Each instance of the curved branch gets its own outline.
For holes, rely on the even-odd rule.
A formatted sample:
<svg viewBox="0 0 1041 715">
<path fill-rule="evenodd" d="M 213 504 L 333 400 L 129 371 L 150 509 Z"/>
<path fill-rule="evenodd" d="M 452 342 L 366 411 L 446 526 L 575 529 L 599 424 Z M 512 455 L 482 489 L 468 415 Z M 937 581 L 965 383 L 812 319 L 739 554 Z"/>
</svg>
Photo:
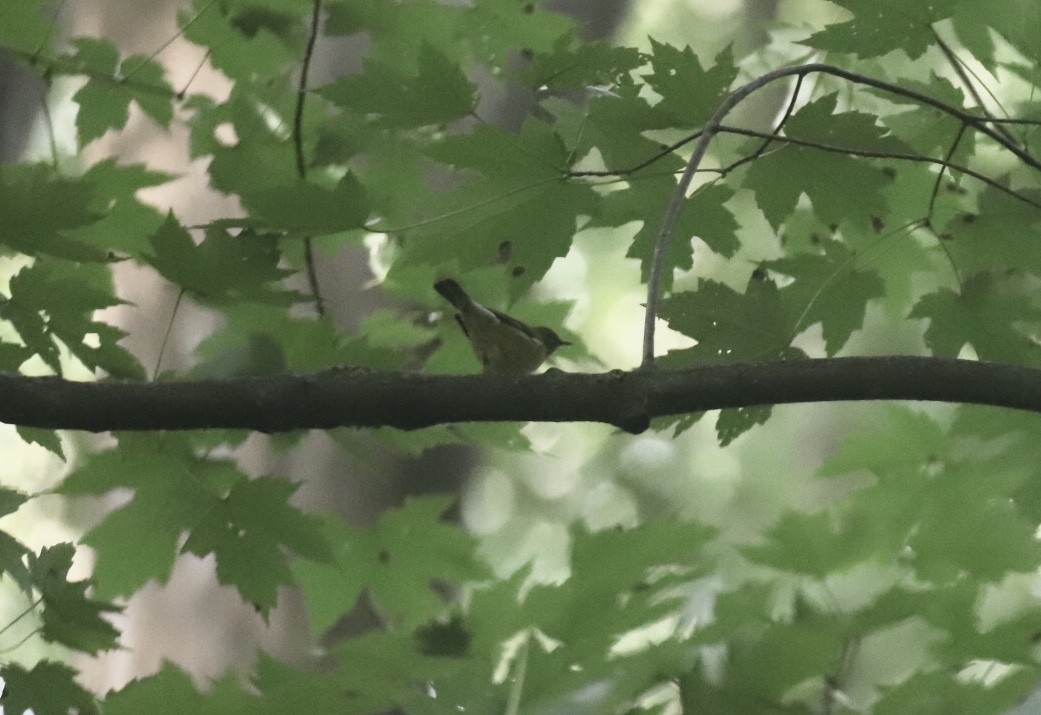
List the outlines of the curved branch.
<svg viewBox="0 0 1041 715">
<path fill-rule="evenodd" d="M 917 91 L 865 75 L 822 63 L 809 63 L 778 69 L 764 74 L 734 90 L 717 108 L 704 127 L 683 174 L 667 205 L 656 237 L 649 275 L 644 328 L 642 368 L 652 367 L 654 360 L 654 336 L 661 281 L 669 240 L 677 222 L 688 190 L 713 138 L 720 132 L 723 120 L 741 102 L 756 91 L 777 80 L 791 76 L 801 77 L 816 72 L 834 76 L 911 99 L 921 104 L 932 107 L 958 119 L 964 125 L 972 127 L 1009 151 L 1031 168 L 1041 171 L 1041 163 L 1028 152 L 1006 138 L 974 114 Z"/>
<path fill-rule="evenodd" d="M 647 429 L 651 418 L 710 410 L 772 404 L 861 400 L 921 400 L 992 405 L 1041 412 L 1041 369 L 1017 365 L 929 357 L 889 356 L 836 358 L 709 365 L 681 370 L 642 370 L 589 374 L 550 372 L 535 376 L 437 375 L 386 372 L 359 368 L 337 368 L 314 374 L 158 383 L 116 382 L 74 382 L 55 377 L 29 377 L 0 372 L 0 422 L 29 427 L 93 431 L 132 430 L 244 429 L 271 432 L 342 427 L 391 427 L 413 429 L 458 422 L 523 421 L 569 422 L 584 421 L 609 423 L 634 434 Z"/>
</svg>

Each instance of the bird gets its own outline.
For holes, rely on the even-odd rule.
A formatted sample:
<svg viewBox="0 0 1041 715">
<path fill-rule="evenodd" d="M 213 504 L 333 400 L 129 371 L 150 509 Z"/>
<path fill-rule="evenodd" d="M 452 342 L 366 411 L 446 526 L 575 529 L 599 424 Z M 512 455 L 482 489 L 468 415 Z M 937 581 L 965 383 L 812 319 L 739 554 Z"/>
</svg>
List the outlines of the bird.
<svg viewBox="0 0 1041 715">
<path fill-rule="evenodd" d="M 531 374 L 558 348 L 572 344 L 560 338 L 550 327 L 531 326 L 500 311 L 487 307 L 472 299 L 454 279 L 446 278 L 434 282 L 434 289 L 456 309 L 455 318 L 466 336 L 485 373 L 512 374 Z"/>
</svg>

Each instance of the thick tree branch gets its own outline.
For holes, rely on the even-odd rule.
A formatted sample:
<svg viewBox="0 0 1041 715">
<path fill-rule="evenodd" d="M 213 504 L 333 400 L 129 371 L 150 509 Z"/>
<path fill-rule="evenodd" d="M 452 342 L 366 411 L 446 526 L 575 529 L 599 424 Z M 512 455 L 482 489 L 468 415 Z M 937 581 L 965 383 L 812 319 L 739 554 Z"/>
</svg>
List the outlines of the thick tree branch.
<svg viewBox="0 0 1041 715">
<path fill-rule="evenodd" d="M 343 367 L 313 374 L 195 381 L 148 383 L 112 382 L 82 383 L 51 377 L 36 378 L 0 373 L 0 421 L 21 426 L 94 431 L 230 428 L 271 432 L 344 426 L 414 429 L 445 423 L 493 421 L 604 422 L 634 433 L 645 430 L 651 417 L 765 404 L 855 400 L 919 400 L 986 404 L 1041 412 L 1041 369 L 1016 365 L 927 357 L 892 356 L 838 358 L 714 365 L 681 370 L 642 370 L 596 374 L 550 373 L 518 377 L 477 375 L 458 376 L 397 373 Z"/>
</svg>

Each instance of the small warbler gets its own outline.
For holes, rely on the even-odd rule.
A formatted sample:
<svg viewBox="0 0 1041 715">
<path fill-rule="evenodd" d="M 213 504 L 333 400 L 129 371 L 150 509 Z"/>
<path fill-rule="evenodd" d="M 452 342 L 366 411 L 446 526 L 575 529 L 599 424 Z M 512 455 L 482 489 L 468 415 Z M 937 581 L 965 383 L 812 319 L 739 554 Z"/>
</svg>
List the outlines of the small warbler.
<svg viewBox="0 0 1041 715">
<path fill-rule="evenodd" d="M 487 373 L 501 373 L 524 374 L 533 372 L 559 347 L 571 344 L 561 339 L 551 328 L 531 326 L 499 311 L 486 307 L 475 301 L 453 279 L 440 279 L 434 285 L 435 290 L 453 305 L 457 312 L 455 317 L 469 341 L 474 352 Z"/>
</svg>

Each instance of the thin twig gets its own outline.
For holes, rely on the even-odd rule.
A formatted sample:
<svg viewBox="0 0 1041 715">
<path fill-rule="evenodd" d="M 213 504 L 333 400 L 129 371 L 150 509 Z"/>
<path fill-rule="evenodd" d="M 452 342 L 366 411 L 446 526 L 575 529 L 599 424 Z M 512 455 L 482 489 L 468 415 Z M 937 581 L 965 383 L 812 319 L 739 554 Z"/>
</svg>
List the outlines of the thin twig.
<svg viewBox="0 0 1041 715">
<path fill-rule="evenodd" d="M 822 63 L 809 63 L 780 69 L 766 73 L 734 90 L 717 108 L 706 124 L 684 172 L 666 207 L 656 239 L 648 282 L 643 345 L 642 368 L 651 368 L 654 362 L 654 336 L 661 282 L 669 240 L 674 230 L 694 176 L 707 152 L 709 143 L 721 130 L 723 119 L 741 102 L 755 92 L 776 80 L 792 76 L 801 77 L 811 73 L 829 74 L 859 84 L 868 86 L 911 99 L 921 104 L 935 108 L 974 128 L 1008 150 L 1031 168 L 1041 171 L 1041 163 L 1027 151 L 1007 139 L 973 114 L 923 93 L 865 75 Z"/>
<path fill-rule="evenodd" d="M 785 124 L 794 112 L 804 77 L 799 75 L 792 90 L 784 114 L 770 133 L 761 135 L 763 139 L 759 147 L 750 154 L 721 172 L 721 177 L 725 175 L 742 164 L 752 161 L 760 157 L 779 136 Z"/>
<path fill-rule="evenodd" d="M 871 158 L 936 164 L 969 176 L 1021 202 L 1041 210 L 1041 203 L 1002 184 L 996 180 L 969 167 L 948 160 L 917 154 L 868 150 L 862 148 L 841 146 L 784 136 L 774 137 L 774 141 L 792 145 L 809 147 L 822 151 Z M 739 127 L 723 125 L 719 129 L 719 133 L 730 133 L 753 137 L 766 137 L 765 133 Z M 745 161 L 745 157 L 719 170 L 720 176 L 724 176 Z"/>
<path fill-rule="evenodd" d="M 968 126 L 963 124 L 951 145 L 942 163 L 941 169 L 936 178 L 930 198 L 929 204 L 928 215 L 931 220 L 945 171 L 950 164 L 950 160 L 953 156 Z"/>
<path fill-rule="evenodd" d="M 49 103 L 50 93 L 52 89 L 51 81 L 48 77 L 45 82 L 45 88 L 41 95 L 41 113 L 44 119 L 53 168 L 56 174 L 60 174 L 60 162 L 56 136 L 56 132 L 52 114 Z"/>
<path fill-rule="evenodd" d="M 165 350 L 172 332 L 173 325 L 179 310 L 180 305 L 185 293 L 185 289 L 181 288 L 178 293 L 172 310 L 170 319 L 163 337 L 160 348 L 153 371 L 153 381 L 158 379 L 161 363 L 165 353 Z"/>
<path fill-rule="evenodd" d="M 43 600 L 42 596 L 35 600 L 24 610 L 0 629 L 0 636 L 18 623 L 21 619 L 33 612 L 36 607 L 41 604 Z"/>
<path fill-rule="evenodd" d="M 303 145 L 303 124 L 310 66 L 318 35 L 322 5 L 320 0 L 314 0 L 310 31 L 301 67 L 292 134 L 296 158 L 297 172 L 301 180 L 306 179 L 307 169 Z M 314 302 L 315 310 L 319 316 L 324 316 L 326 311 L 318 280 L 314 254 L 313 239 L 307 235 L 304 239 L 304 256 L 308 280 Z"/>
<path fill-rule="evenodd" d="M 182 100 L 186 97 L 188 89 L 191 84 L 196 78 L 206 63 L 212 53 L 212 49 L 207 49 L 204 55 L 197 66 L 188 79 L 182 89 L 177 92 L 175 96 L 178 101 Z"/>
<path fill-rule="evenodd" d="M 938 46 L 961 81 L 985 115 L 989 115 L 980 93 L 968 73 L 964 63 L 953 50 L 940 36 L 935 27 L 931 27 L 934 36 Z M 1013 135 L 999 123 L 995 123 L 995 129 L 1002 134 L 1011 142 L 1021 144 L 1020 140 Z M 997 102 L 997 98 L 988 91 L 992 98 Z M 992 120 L 988 116 L 988 122 Z"/>
<path fill-rule="evenodd" d="M 610 176 L 622 176 L 632 174 L 656 162 L 681 147 L 699 138 L 704 130 L 699 130 L 669 145 L 664 146 L 652 156 L 636 165 L 621 170 L 594 170 L 572 171 L 567 172 L 566 178 Z"/>
<path fill-rule="evenodd" d="M 193 17 L 182 26 L 178 28 L 177 32 L 164 42 L 147 57 L 143 59 L 128 72 L 123 75 L 124 79 L 131 77 L 148 64 L 180 37 L 204 14 L 218 1 L 216 0 L 210 0 L 210 2 L 205 6 Z"/>
</svg>

